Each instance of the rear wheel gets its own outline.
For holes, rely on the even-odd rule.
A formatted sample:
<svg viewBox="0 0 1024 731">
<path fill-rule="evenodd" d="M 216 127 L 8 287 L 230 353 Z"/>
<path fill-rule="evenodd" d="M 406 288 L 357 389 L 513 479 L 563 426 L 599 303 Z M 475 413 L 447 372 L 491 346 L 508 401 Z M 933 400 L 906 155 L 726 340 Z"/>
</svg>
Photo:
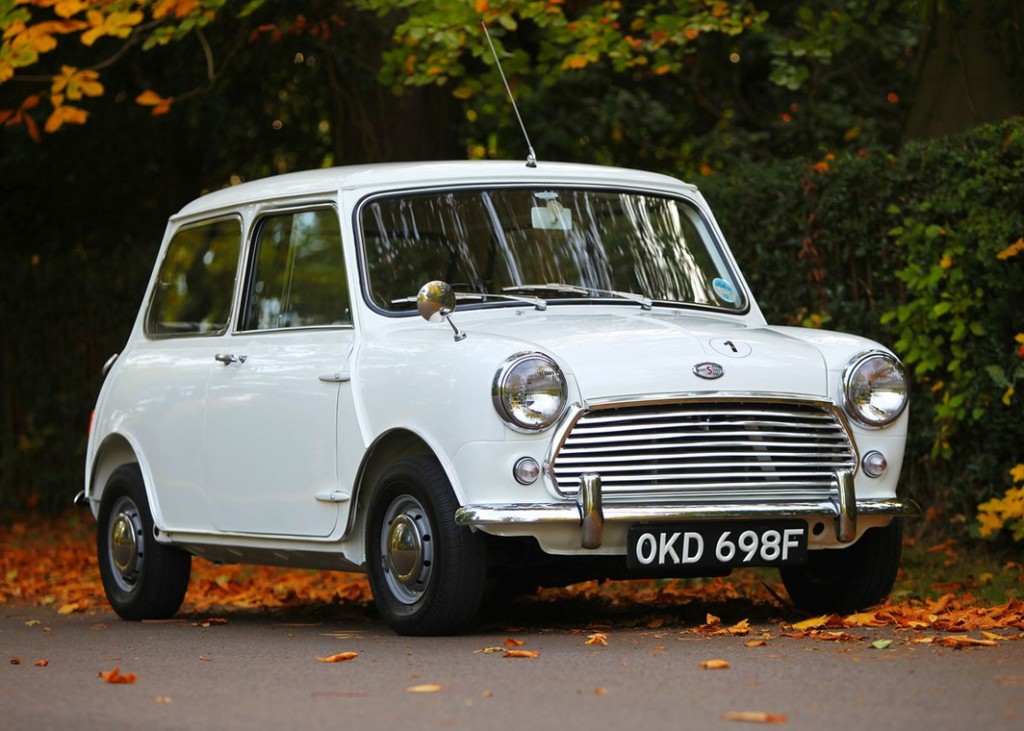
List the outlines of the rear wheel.
<svg viewBox="0 0 1024 731">
<path fill-rule="evenodd" d="M 891 592 L 899 568 L 902 551 L 902 520 L 896 518 L 887 527 L 869 529 L 854 545 L 847 548 L 813 551 L 809 553 L 807 564 L 780 568 L 781 579 L 796 607 L 814 614 L 831 613 L 851 613 L 879 603 Z"/>
<path fill-rule="evenodd" d="M 377 608 L 385 622 L 397 633 L 405 635 L 437 635 L 452 634 L 464 629 L 476 615 L 484 592 L 486 575 L 486 557 L 483 538 L 453 521 L 458 504 L 445 474 L 436 461 L 427 457 L 412 457 L 400 460 L 388 468 L 377 483 L 370 501 L 366 534 L 369 579 Z"/>
<path fill-rule="evenodd" d="M 154 538 L 153 521 L 145 491 L 142 475 L 137 464 L 119 466 L 112 474 L 105 487 L 98 516 L 97 545 L 100 574 L 107 598 L 116 613 L 125 620 L 164 619 L 174 615 L 183 601 L 190 579 L 191 555 L 181 550 L 160 544 Z"/>
</svg>

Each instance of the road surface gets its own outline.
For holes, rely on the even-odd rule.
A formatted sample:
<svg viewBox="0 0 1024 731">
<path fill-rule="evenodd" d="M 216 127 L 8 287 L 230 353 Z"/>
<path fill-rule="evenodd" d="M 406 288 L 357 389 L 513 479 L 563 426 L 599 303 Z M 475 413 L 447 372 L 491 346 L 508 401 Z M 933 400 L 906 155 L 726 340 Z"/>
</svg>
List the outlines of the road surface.
<svg viewBox="0 0 1024 731">
<path fill-rule="evenodd" d="M 957 650 L 911 642 L 922 635 L 887 628 L 847 631 L 857 638 L 843 643 L 783 637 L 780 625 L 757 619 L 749 635 L 708 637 L 694 634 L 692 625 L 649 627 L 611 616 L 573 627 L 570 607 L 535 607 L 520 628 L 494 618 L 463 637 L 409 638 L 395 636 L 365 609 L 361 612 L 239 611 L 140 623 L 124 622 L 108 611 L 62 616 L 53 608 L 0 606 L 0 729 L 7 731 L 129 729 L 211 731 L 275 729 L 555 729 L 733 729 L 757 727 L 734 719 L 775 720 L 778 728 L 838 731 L 846 729 L 1024 729 L 1024 641 L 999 642 L 998 646 Z M 137 679 L 131 684 L 109 683 L 100 675 L 116 669 Z M 353 660 L 328 663 L 317 658 L 358 652 Z M 536 657 L 505 657 L 506 648 L 537 653 Z M 726 661 L 728 668 L 701 668 L 711 660 Z M 766 636 L 763 646 L 746 646 Z"/>
</svg>

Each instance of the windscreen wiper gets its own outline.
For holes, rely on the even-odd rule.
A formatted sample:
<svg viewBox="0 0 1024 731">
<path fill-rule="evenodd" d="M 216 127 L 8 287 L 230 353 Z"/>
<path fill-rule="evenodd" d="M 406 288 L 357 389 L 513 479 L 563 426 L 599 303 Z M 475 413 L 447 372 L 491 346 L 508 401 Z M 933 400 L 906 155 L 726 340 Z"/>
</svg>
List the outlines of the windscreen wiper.
<svg viewBox="0 0 1024 731">
<path fill-rule="evenodd" d="M 567 294 L 575 294 L 590 297 L 609 296 L 628 300 L 640 304 L 644 310 L 651 310 L 654 302 L 646 296 L 634 293 L 579 286 L 560 283 L 548 283 L 542 284 L 520 285 L 502 288 L 504 292 L 548 291 Z"/>
<path fill-rule="evenodd" d="M 546 310 L 548 305 L 547 301 L 539 297 L 534 297 L 522 295 L 482 292 L 473 292 L 455 291 L 456 300 L 477 300 L 484 302 L 490 300 L 494 300 L 518 302 L 531 305 L 537 310 L 542 311 Z M 396 305 L 404 303 L 417 303 L 418 296 L 412 296 L 391 300 L 391 305 Z"/>
</svg>

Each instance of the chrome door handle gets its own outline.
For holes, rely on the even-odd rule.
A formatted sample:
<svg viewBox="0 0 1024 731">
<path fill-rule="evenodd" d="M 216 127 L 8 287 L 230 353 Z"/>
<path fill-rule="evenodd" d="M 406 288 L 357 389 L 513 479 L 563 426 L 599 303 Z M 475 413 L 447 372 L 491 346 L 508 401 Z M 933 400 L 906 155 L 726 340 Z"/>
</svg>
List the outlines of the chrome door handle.
<svg viewBox="0 0 1024 731">
<path fill-rule="evenodd" d="M 215 355 L 215 360 L 224 364 L 225 365 L 229 365 L 232 363 L 244 363 L 247 359 L 247 355 L 236 355 L 232 353 L 219 353 Z"/>
</svg>

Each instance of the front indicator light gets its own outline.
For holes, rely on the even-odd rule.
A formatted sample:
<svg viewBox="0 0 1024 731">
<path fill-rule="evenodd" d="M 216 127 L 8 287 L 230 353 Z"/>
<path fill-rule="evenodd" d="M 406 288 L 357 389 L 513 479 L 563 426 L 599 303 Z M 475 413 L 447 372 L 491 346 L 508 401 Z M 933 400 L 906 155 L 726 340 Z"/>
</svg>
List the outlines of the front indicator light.
<svg viewBox="0 0 1024 731">
<path fill-rule="evenodd" d="M 888 465 L 887 460 L 884 455 L 880 452 L 873 450 L 864 455 L 861 462 L 864 472 L 869 476 L 875 478 L 881 477 L 887 470 Z"/>
<path fill-rule="evenodd" d="M 528 485 L 532 484 L 539 478 L 541 471 L 539 463 L 533 457 L 521 457 L 515 464 L 513 468 L 513 475 L 517 482 L 524 485 Z"/>
</svg>

